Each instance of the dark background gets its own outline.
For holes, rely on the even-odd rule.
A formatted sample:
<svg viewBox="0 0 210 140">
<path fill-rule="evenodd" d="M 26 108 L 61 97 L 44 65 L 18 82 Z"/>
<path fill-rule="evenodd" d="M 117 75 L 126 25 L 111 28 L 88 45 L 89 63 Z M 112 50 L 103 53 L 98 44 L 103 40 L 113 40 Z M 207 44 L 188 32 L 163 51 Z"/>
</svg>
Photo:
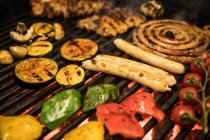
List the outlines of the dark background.
<svg viewBox="0 0 210 140">
<path fill-rule="evenodd" d="M 182 19 L 195 24 L 203 26 L 205 24 L 210 24 L 210 0 L 160 0 L 163 4 L 165 7 L 165 12 L 163 18 L 165 18 Z M 0 23 L 18 16 L 25 13 L 31 13 L 30 7 L 29 0 L 0 0 Z M 139 4 L 145 0 L 113 0 L 116 4 L 124 6 L 128 6 L 133 9 L 135 9 L 139 12 Z"/>
</svg>

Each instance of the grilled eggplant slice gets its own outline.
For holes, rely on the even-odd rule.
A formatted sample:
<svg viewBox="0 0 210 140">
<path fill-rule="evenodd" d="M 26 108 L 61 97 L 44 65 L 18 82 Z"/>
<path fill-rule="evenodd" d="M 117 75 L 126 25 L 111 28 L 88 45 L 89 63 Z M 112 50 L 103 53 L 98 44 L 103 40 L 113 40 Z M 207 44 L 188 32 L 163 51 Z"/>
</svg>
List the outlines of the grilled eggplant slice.
<svg viewBox="0 0 210 140">
<path fill-rule="evenodd" d="M 38 23 L 34 23 L 32 26 L 34 30 L 34 33 L 37 34 L 47 34 L 54 30 L 54 29 L 53 25 L 48 23 L 42 22 L 36 22 Z"/>
<path fill-rule="evenodd" d="M 39 57 L 46 56 L 52 52 L 53 48 L 53 44 L 47 41 L 37 41 L 31 44 L 31 45 L 27 47 L 27 54 L 32 57 Z"/>
<path fill-rule="evenodd" d="M 60 52 L 62 56 L 63 57 L 68 60 L 75 61 L 82 61 L 91 57 L 95 55 L 98 50 L 98 45 L 93 41 L 89 39 L 76 39 L 72 41 L 68 41 L 64 44 L 63 45 L 60 50 Z"/>
<path fill-rule="evenodd" d="M 56 76 L 56 81 L 60 84 L 64 86 L 74 87 L 83 83 L 85 75 L 84 69 L 76 65 L 71 65 L 73 64 L 69 65 L 65 67 L 61 68 Z"/>
<path fill-rule="evenodd" d="M 17 77 L 17 78 L 26 83 L 35 84 L 43 83 L 48 81 L 54 78 L 58 70 L 58 66 L 56 62 L 54 60 L 46 58 L 28 58 L 30 59 L 26 59 L 18 63 L 15 67 L 15 74 Z"/>
</svg>

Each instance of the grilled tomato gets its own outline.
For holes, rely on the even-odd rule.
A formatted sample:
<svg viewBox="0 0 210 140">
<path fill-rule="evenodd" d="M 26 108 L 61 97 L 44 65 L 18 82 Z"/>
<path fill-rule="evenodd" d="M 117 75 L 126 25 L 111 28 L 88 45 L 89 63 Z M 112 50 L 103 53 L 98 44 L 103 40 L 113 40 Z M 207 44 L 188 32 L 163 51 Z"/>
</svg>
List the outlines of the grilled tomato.
<svg viewBox="0 0 210 140">
<path fill-rule="evenodd" d="M 184 102 L 186 104 L 190 104 L 192 105 L 197 103 L 197 100 L 200 100 L 200 96 L 197 90 L 198 89 L 196 89 L 193 87 L 186 87 L 182 89 L 181 89 L 178 96 L 180 100 Z"/>
<path fill-rule="evenodd" d="M 172 119 L 176 125 L 177 124 L 187 127 L 185 126 L 189 126 L 190 124 L 194 124 L 193 123 L 192 117 L 193 118 L 195 117 L 195 113 L 192 107 L 190 106 L 184 105 L 181 105 L 177 106 L 173 109 L 171 115 Z"/>
<path fill-rule="evenodd" d="M 202 79 L 200 75 L 196 73 L 189 73 L 185 75 L 183 81 L 183 83 L 184 87 L 188 87 L 189 86 L 193 87 L 197 89 L 198 89 L 202 88 L 200 87 L 202 83 Z"/>
<path fill-rule="evenodd" d="M 205 75 L 205 72 L 203 68 L 205 65 L 205 63 L 203 59 L 200 59 L 196 60 L 190 64 L 190 72 L 192 73 L 196 73 L 200 75 L 201 77 Z"/>
</svg>

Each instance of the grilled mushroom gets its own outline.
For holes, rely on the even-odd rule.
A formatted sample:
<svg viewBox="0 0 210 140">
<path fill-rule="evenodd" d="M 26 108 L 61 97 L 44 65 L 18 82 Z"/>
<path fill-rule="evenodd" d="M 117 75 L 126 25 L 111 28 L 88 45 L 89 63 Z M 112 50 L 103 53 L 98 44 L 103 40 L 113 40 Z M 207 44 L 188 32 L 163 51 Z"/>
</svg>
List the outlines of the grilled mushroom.
<svg viewBox="0 0 210 140">
<path fill-rule="evenodd" d="M 27 49 L 25 47 L 19 46 L 11 46 L 10 49 L 11 54 L 15 57 L 19 59 L 24 58 L 27 54 Z"/>
<path fill-rule="evenodd" d="M 18 33 L 23 34 L 25 33 L 27 28 L 26 27 L 25 23 L 21 22 L 18 22 L 16 30 Z"/>
<path fill-rule="evenodd" d="M 33 27 L 32 26 L 29 30 L 28 29 L 26 34 L 23 34 L 13 31 L 10 32 L 10 37 L 16 41 L 21 42 L 21 43 L 26 42 L 30 40 L 32 36 L 34 31 Z"/>
<path fill-rule="evenodd" d="M 54 25 L 55 34 L 55 38 L 56 40 L 60 40 L 64 37 L 65 33 L 63 28 L 61 24 L 57 23 L 52 24 Z"/>
<path fill-rule="evenodd" d="M 140 11 L 146 16 L 153 18 L 157 18 L 161 16 L 164 12 L 164 8 L 162 4 L 159 2 L 155 0 L 149 0 L 147 1 L 146 1 L 140 5 Z"/>
<path fill-rule="evenodd" d="M 10 64 L 14 62 L 14 60 L 12 56 L 9 51 L 5 50 L 0 50 L 0 64 Z"/>
</svg>

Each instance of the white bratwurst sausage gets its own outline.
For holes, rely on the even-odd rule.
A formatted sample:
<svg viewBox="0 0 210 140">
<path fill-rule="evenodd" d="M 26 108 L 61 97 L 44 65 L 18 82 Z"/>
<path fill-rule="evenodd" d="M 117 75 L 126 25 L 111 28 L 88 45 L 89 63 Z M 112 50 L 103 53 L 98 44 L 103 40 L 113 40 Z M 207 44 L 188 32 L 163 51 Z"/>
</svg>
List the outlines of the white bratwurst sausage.
<svg viewBox="0 0 210 140">
<path fill-rule="evenodd" d="M 143 61 L 154 66 L 161 68 L 168 71 L 169 72 L 176 74 L 183 74 L 185 72 L 185 68 L 183 64 L 167 59 L 151 53 L 145 51 L 140 48 L 133 45 L 129 43 L 122 39 L 117 39 L 113 41 L 115 42 L 114 43 L 117 47 L 119 49 L 134 57 Z"/>
<path fill-rule="evenodd" d="M 161 78 L 155 77 L 152 75 L 151 75 L 144 71 L 137 70 L 127 66 L 123 66 L 106 61 L 100 61 L 92 59 L 93 60 L 87 60 L 82 62 L 82 67 L 83 67 L 88 70 L 104 72 L 105 73 L 114 75 L 129 79 L 137 82 L 154 90 L 156 90 L 161 92 L 170 91 L 171 89 L 169 88 L 167 83 L 163 80 L 164 78 L 165 77 Z"/>
<path fill-rule="evenodd" d="M 101 54 L 103 55 L 98 55 L 93 59 L 98 60 L 100 60 L 98 61 L 102 60 L 121 65 L 126 65 L 128 67 L 138 70 L 144 71 L 154 76 L 154 77 L 163 78 L 164 78 L 164 81 L 170 86 L 172 86 L 176 84 L 177 83 L 175 77 L 171 74 L 163 70 L 146 64 L 142 63 L 127 59 L 119 57 L 107 55 L 105 55 Z"/>
</svg>

